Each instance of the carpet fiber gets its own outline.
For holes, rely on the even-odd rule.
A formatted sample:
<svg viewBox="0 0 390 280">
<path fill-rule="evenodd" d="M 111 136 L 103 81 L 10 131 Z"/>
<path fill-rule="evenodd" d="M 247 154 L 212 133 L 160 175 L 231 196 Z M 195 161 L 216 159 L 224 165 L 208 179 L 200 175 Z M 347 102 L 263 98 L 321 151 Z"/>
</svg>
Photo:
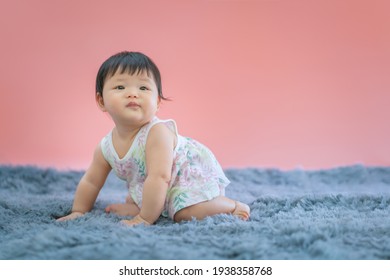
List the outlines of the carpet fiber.
<svg viewBox="0 0 390 280">
<path fill-rule="evenodd" d="M 390 167 L 369 167 L 357 165 L 317 171 L 298 170 L 284 171 L 274 169 L 230 169 L 225 171 L 232 183 L 226 190 L 226 196 L 249 203 L 252 213 L 250 221 L 244 222 L 230 215 L 219 215 L 199 221 L 176 223 L 161 217 L 155 226 L 128 228 L 119 224 L 120 218 L 112 214 L 104 214 L 104 207 L 110 203 L 124 202 L 126 192 L 124 183 L 111 174 L 99 196 L 93 211 L 76 220 L 59 223 L 54 218 L 64 215 L 70 211 L 76 186 L 83 172 L 44 169 L 28 166 L 0 166 L 0 259 L 390 259 Z"/>
</svg>

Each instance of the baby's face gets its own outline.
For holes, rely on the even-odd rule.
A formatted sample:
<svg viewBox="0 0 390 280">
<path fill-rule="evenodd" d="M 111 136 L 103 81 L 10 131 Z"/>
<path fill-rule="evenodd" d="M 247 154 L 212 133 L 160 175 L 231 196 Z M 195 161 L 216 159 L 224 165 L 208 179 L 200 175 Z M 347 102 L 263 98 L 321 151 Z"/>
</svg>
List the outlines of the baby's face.
<svg viewBox="0 0 390 280">
<path fill-rule="evenodd" d="M 104 85 L 102 95 L 98 101 L 100 108 L 110 114 L 116 124 L 118 122 L 123 124 L 130 123 L 135 123 L 142 125 L 152 120 L 156 113 L 160 102 L 158 95 L 158 90 L 155 82 L 152 76 L 145 71 L 132 75 L 126 72 L 117 71 L 113 76 L 107 78 Z"/>
</svg>

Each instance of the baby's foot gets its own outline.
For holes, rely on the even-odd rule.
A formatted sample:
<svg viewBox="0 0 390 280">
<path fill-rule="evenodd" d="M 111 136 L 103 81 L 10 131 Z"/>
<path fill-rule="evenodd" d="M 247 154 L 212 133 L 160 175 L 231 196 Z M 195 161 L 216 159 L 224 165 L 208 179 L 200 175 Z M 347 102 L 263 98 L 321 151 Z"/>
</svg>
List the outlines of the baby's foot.
<svg viewBox="0 0 390 280">
<path fill-rule="evenodd" d="M 106 213 L 112 213 L 121 216 L 134 216 L 138 214 L 139 212 L 139 208 L 134 204 L 125 203 L 123 204 L 114 204 L 110 205 L 105 208 Z"/>
<path fill-rule="evenodd" d="M 147 226 L 151 225 L 150 223 L 145 220 L 139 215 L 137 215 L 131 220 L 122 220 L 121 223 L 127 226 L 134 226 L 138 225 L 143 224 Z"/>
<path fill-rule="evenodd" d="M 240 202 L 239 201 L 235 201 L 235 208 L 232 213 L 235 217 L 236 216 L 241 219 L 245 221 L 249 219 L 250 215 L 250 209 L 248 205 Z"/>
</svg>

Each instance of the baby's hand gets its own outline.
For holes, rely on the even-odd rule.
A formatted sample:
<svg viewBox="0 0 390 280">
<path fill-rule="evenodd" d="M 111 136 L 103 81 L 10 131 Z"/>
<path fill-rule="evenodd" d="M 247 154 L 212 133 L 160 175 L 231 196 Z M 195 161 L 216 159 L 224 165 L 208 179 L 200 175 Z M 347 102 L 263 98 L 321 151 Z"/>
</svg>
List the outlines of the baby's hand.
<svg viewBox="0 0 390 280">
<path fill-rule="evenodd" d="M 128 226 L 134 226 L 138 225 L 143 224 L 147 226 L 151 225 L 150 223 L 145 220 L 139 215 L 138 215 L 133 218 L 134 219 L 128 220 L 122 220 L 121 223 Z"/>
<path fill-rule="evenodd" d="M 60 221 L 60 222 L 64 221 L 71 220 L 75 219 L 84 215 L 84 213 L 78 212 L 72 212 L 72 213 L 68 215 L 57 219 L 56 221 Z"/>
</svg>

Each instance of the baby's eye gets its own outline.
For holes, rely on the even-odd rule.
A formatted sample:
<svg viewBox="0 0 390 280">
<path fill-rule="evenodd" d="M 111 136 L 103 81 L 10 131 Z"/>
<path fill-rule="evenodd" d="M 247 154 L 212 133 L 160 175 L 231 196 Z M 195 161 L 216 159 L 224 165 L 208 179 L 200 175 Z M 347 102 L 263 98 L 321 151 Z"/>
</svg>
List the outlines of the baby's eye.
<svg viewBox="0 0 390 280">
<path fill-rule="evenodd" d="M 143 91 L 148 90 L 150 89 L 144 86 L 141 86 L 140 89 Z"/>
<path fill-rule="evenodd" d="M 114 89 L 119 90 L 124 90 L 125 88 L 125 87 L 121 85 L 117 85 L 119 86 L 114 87 Z"/>
</svg>

